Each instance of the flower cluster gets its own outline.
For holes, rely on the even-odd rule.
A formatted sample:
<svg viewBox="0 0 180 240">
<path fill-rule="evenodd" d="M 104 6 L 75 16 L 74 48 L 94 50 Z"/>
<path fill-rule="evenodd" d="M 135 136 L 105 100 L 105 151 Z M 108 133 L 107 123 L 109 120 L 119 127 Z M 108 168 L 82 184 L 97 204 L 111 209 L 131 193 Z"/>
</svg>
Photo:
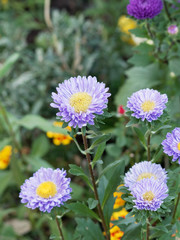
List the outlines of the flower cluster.
<svg viewBox="0 0 180 240">
<path fill-rule="evenodd" d="M 145 119 L 149 122 L 156 120 L 163 114 L 163 111 L 166 107 L 166 105 L 165 105 L 168 101 L 167 95 L 166 94 L 162 94 L 162 95 L 156 90 L 151 89 L 147 88 L 148 89 L 143 89 L 136 92 L 132 94 L 132 95 L 129 99 L 128 97 L 127 107 L 133 112 L 132 115 L 133 116 L 138 119 L 141 119 L 143 122 Z"/>
<path fill-rule="evenodd" d="M 66 178 L 66 171 L 58 169 L 54 170 L 50 168 L 44 168 L 42 167 L 31 177 L 25 181 L 25 182 L 21 187 L 21 191 L 19 197 L 21 198 L 21 202 L 23 203 L 27 203 L 26 207 L 33 209 L 38 208 L 43 212 L 51 212 L 52 208 L 56 207 L 57 206 L 58 207 L 71 198 L 70 194 L 72 190 L 70 187 L 70 178 Z"/>
<path fill-rule="evenodd" d="M 108 98 L 111 94 L 106 92 L 110 89 L 105 87 L 105 83 L 98 83 L 96 77 L 84 77 L 78 76 L 65 81 L 57 87 L 57 94 L 52 92 L 52 96 L 54 103 L 50 103 L 53 108 L 58 108 L 59 112 L 58 111 L 57 116 L 61 118 L 62 121 L 68 122 L 68 125 L 75 128 L 78 126 L 80 128 L 87 125 L 87 124 L 94 125 L 94 120 L 95 116 L 103 114 L 103 109 L 107 108 Z"/>
<path fill-rule="evenodd" d="M 148 210 L 155 211 L 160 207 L 163 202 L 164 199 L 168 196 L 167 192 L 168 190 L 166 182 L 167 182 L 167 174 L 165 170 L 160 166 L 160 164 L 151 163 L 151 162 L 144 161 L 144 162 L 137 163 L 130 169 L 128 173 L 126 173 L 124 180 L 126 188 L 127 186 L 131 192 L 131 193 L 135 199 L 134 201 L 135 205 L 135 208 L 142 210 L 143 209 Z"/>
<path fill-rule="evenodd" d="M 68 135 L 63 134 L 61 133 L 57 133 L 49 131 L 46 134 L 48 138 L 52 138 L 53 139 L 53 143 L 56 145 L 61 145 L 59 144 L 66 145 L 70 144 L 70 142 L 74 139 Z M 54 122 L 53 125 L 56 126 L 62 127 L 63 123 L 64 122 Z M 69 131 L 71 131 L 71 127 L 67 126 L 65 129 Z"/>
<path fill-rule="evenodd" d="M 138 19 L 145 19 L 149 18 L 151 19 L 153 18 L 160 13 L 163 7 L 163 4 L 161 0 L 130 0 L 130 2 L 128 6 L 127 7 L 127 11 L 129 15 L 133 16 Z"/>
<path fill-rule="evenodd" d="M 9 145 L 5 146 L 0 152 L 0 169 L 2 170 L 7 168 L 10 162 L 10 160 L 12 153 L 12 147 Z"/>
<path fill-rule="evenodd" d="M 111 221 L 114 221 L 119 219 L 120 217 L 125 218 L 128 213 L 126 209 L 124 208 L 125 202 L 121 197 L 123 193 L 118 191 L 113 193 L 114 197 L 116 197 L 116 198 L 113 208 L 115 210 L 121 207 L 123 207 L 122 209 L 123 210 L 118 211 L 114 211 L 111 217 Z M 120 230 L 120 228 L 112 223 L 110 223 L 110 232 L 111 240 L 120 240 L 124 234 L 124 232 Z M 122 186 L 121 184 L 120 186 Z"/>
<path fill-rule="evenodd" d="M 171 132 L 173 133 L 167 133 L 166 138 L 162 143 L 164 151 L 164 153 L 165 153 L 169 156 L 173 156 L 172 162 L 173 160 L 173 162 L 178 160 L 179 165 L 180 163 L 180 128 L 176 128 Z"/>
</svg>

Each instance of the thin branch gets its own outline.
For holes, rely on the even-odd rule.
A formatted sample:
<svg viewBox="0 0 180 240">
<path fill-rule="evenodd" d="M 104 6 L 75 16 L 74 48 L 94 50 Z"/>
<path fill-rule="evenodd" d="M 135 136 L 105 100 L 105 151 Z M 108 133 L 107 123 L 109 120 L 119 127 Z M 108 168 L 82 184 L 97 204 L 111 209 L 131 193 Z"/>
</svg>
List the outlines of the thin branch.
<svg viewBox="0 0 180 240">
<path fill-rule="evenodd" d="M 169 20 L 172 21 L 171 15 L 170 15 L 167 4 L 165 0 L 163 0 L 166 14 Z"/>
<path fill-rule="evenodd" d="M 55 220 L 56 218 L 56 223 L 58 228 L 61 239 L 62 240 L 64 240 L 64 238 L 62 230 L 60 226 L 60 224 L 58 220 L 58 219 L 57 215 L 56 217 Z"/>
<path fill-rule="evenodd" d="M 150 144 L 151 134 L 150 132 L 147 140 L 147 149 L 148 161 L 152 160 L 151 159 L 150 148 Z"/>
<path fill-rule="evenodd" d="M 172 220 L 174 222 L 176 214 L 177 209 L 180 199 L 180 191 L 178 195 L 178 196 L 174 210 Z"/>
<path fill-rule="evenodd" d="M 90 154 L 86 152 L 86 156 L 88 163 L 89 171 L 90 173 L 93 186 L 95 199 L 98 201 L 98 205 L 97 206 L 99 215 L 102 221 L 103 228 L 106 234 L 106 239 L 109 240 L 110 240 L 109 232 L 108 231 L 105 220 L 103 212 L 101 206 L 97 190 L 96 186 L 95 179 L 92 168 L 91 163 L 91 159 Z M 83 141 L 85 150 L 89 149 L 88 148 L 88 145 L 86 135 L 84 135 L 82 134 Z"/>
<path fill-rule="evenodd" d="M 50 16 L 50 10 L 51 0 L 45 0 L 44 5 L 44 16 L 45 22 L 49 29 L 52 29 L 53 27 L 53 26 Z"/>
</svg>

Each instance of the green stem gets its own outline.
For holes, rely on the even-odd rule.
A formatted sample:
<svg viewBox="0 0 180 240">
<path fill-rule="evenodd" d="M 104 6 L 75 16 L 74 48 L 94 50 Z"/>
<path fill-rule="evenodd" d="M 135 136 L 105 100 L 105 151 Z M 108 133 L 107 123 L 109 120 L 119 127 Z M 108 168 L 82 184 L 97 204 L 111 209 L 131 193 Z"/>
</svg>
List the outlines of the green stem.
<svg viewBox="0 0 180 240">
<path fill-rule="evenodd" d="M 53 27 L 53 26 L 50 16 L 50 10 L 51 0 L 45 0 L 44 5 L 44 16 L 45 22 L 49 29 L 52 29 Z"/>
<path fill-rule="evenodd" d="M 21 155 L 24 161 L 23 155 L 21 153 L 21 147 L 16 139 L 15 134 L 10 122 L 7 114 L 4 108 L 1 103 L 0 101 L 0 112 L 1 112 L 4 119 L 9 129 L 9 135 L 11 136 L 13 143 L 13 144 L 18 151 Z"/>
<path fill-rule="evenodd" d="M 180 199 L 180 191 L 178 195 L 178 196 L 174 210 L 172 220 L 173 223 L 175 220 L 176 213 L 177 209 Z"/>
<path fill-rule="evenodd" d="M 150 223 L 149 218 L 147 218 L 146 232 L 146 240 L 149 240 L 149 235 L 150 231 L 149 230 L 150 226 L 149 221 Z"/>
<path fill-rule="evenodd" d="M 56 218 L 56 223 L 58 228 L 61 239 L 62 240 L 64 240 L 64 238 L 62 230 L 60 226 L 60 224 L 58 220 L 58 219 L 57 215 L 56 217 L 55 220 Z"/>
<path fill-rule="evenodd" d="M 88 162 L 89 171 L 90 173 L 91 179 L 93 186 L 94 193 L 95 199 L 98 201 L 98 205 L 97 206 L 99 215 L 102 221 L 102 225 L 106 235 L 106 239 L 109 240 L 110 240 L 109 232 L 108 231 L 105 220 L 103 212 L 101 206 L 98 194 L 94 176 L 93 171 L 91 164 L 91 158 L 89 153 L 86 153 L 86 157 Z M 82 134 L 83 141 L 85 150 L 89 149 L 88 148 L 88 145 L 86 135 L 84 135 Z"/>
<path fill-rule="evenodd" d="M 147 141 L 147 149 L 148 161 L 152 160 L 151 159 L 150 149 L 150 145 L 151 133 L 149 133 Z"/>
<path fill-rule="evenodd" d="M 167 4 L 165 0 L 163 0 L 164 4 L 165 11 L 167 16 L 170 21 L 172 20 L 171 16 L 169 12 Z"/>
<path fill-rule="evenodd" d="M 151 39 L 154 39 L 154 35 L 151 30 L 150 25 L 148 21 L 146 21 L 146 27 L 149 35 Z"/>
</svg>

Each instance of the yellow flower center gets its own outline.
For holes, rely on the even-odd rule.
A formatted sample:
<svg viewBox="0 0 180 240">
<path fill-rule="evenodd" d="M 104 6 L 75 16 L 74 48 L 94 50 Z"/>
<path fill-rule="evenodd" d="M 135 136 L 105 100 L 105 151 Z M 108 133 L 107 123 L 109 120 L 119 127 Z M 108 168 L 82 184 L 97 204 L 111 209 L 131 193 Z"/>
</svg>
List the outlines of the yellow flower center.
<svg viewBox="0 0 180 240">
<path fill-rule="evenodd" d="M 180 141 L 177 145 L 178 150 L 180 151 Z"/>
<path fill-rule="evenodd" d="M 150 100 L 143 102 L 141 106 L 141 108 L 144 112 L 148 112 L 154 109 L 155 108 L 155 104 L 154 101 L 148 101 Z"/>
<path fill-rule="evenodd" d="M 154 195 L 152 191 L 147 191 L 147 192 L 143 194 L 143 198 L 145 201 L 149 201 L 149 202 L 153 200 L 155 196 Z"/>
<path fill-rule="evenodd" d="M 145 178 L 151 178 L 153 176 L 156 180 L 157 178 L 154 174 L 150 173 L 143 173 L 139 175 L 136 181 L 138 181 L 136 182 L 140 181 Z"/>
<path fill-rule="evenodd" d="M 37 187 L 36 192 L 36 194 L 41 197 L 43 198 L 47 198 L 54 197 L 56 195 L 57 191 L 56 185 L 52 182 L 51 181 L 47 181 L 42 183 Z"/>
<path fill-rule="evenodd" d="M 73 94 L 70 99 L 70 101 L 69 101 L 71 106 L 74 107 L 75 112 L 79 113 L 82 112 L 86 112 L 88 108 L 92 101 L 92 98 L 88 93 L 84 92 L 80 92 Z"/>
</svg>

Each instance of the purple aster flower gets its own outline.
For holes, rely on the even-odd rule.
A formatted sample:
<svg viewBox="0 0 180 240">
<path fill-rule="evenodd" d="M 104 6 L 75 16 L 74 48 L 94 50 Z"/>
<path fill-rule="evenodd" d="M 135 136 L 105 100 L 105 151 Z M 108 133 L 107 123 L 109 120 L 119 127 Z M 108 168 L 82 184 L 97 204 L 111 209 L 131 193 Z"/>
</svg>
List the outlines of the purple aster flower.
<svg viewBox="0 0 180 240">
<path fill-rule="evenodd" d="M 163 202 L 164 199 L 168 196 L 167 191 L 168 193 L 168 188 L 166 183 L 157 181 L 153 178 L 149 179 L 150 178 L 147 178 L 143 179 L 138 183 L 136 185 L 133 189 L 132 191 L 132 195 L 136 199 L 132 201 L 136 204 L 135 205 L 134 207 L 141 210 L 145 209 L 146 210 L 155 211 L 160 207 Z"/>
<path fill-rule="evenodd" d="M 178 33 L 178 29 L 177 25 L 170 25 L 168 28 L 168 33 L 172 35 L 177 34 Z"/>
<path fill-rule="evenodd" d="M 146 89 L 140 90 L 132 94 L 133 95 L 129 98 L 128 99 L 127 106 L 132 112 L 133 110 L 132 116 L 143 121 L 146 119 L 149 122 L 156 120 L 163 114 L 163 111 L 166 107 L 166 105 L 165 105 L 168 101 L 167 95 L 166 94 L 162 94 L 162 96 L 157 90 L 149 89 L 148 88 Z"/>
<path fill-rule="evenodd" d="M 163 4 L 161 0 L 130 0 L 130 2 L 128 6 L 127 7 L 127 11 L 129 15 L 133 16 L 138 19 L 142 19 L 153 18 L 160 13 L 163 7 Z"/>
<path fill-rule="evenodd" d="M 125 186 L 129 188 L 129 190 L 132 190 L 137 183 L 144 179 L 149 178 L 153 178 L 158 181 L 161 182 L 167 182 L 167 174 L 165 170 L 165 169 L 162 168 L 160 164 L 157 164 L 146 161 L 142 161 L 144 162 L 137 163 L 125 174 L 124 183 L 125 181 Z"/>
<path fill-rule="evenodd" d="M 180 163 L 180 128 L 176 128 L 171 132 L 173 133 L 167 133 L 166 138 L 162 143 L 164 151 L 164 153 L 165 153 L 169 156 L 173 156 L 172 162 L 173 160 L 173 162 L 177 160 L 178 160 L 179 165 Z"/>
<path fill-rule="evenodd" d="M 31 177 L 25 181 L 25 182 L 21 187 L 21 191 L 19 195 L 20 198 L 22 203 L 27 203 L 26 207 L 33 209 L 38 208 L 43 212 L 51 212 L 52 208 L 56 207 L 57 206 L 58 207 L 71 198 L 70 193 L 72 190 L 70 187 L 70 178 L 66 178 L 66 171 L 58 169 L 54 170 L 50 168 L 45 168 L 41 167 L 37 172 L 33 174 L 33 177 Z"/>
<path fill-rule="evenodd" d="M 57 114 L 63 121 L 68 122 L 68 125 L 74 127 L 78 126 L 80 128 L 87 125 L 87 124 L 94 125 L 95 114 L 99 115 L 103 114 L 103 109 L 107 108 L 108 98 L 111 94 L 106 92 L 110 89 L 105 87 L 105 83 L 98 83 L 96 77 L 92 77 L 90 76 L 86 78 L 84 75 L 84 77 L 78 76 L 79 77 L 70 78 L 69 80 L 65 80 L 57 89 L 57 94 L 52 92 L 52 97 L 55 103 L 51 103 L 51 107 L 58 108 L 59 112 Z"/>
<path fill-rule="evenodd" d="M 140 210 L 144 210 L 143 209 L 152 211 L 156 211 L 160 207 L 163 202 L 164 199 L 168 196 L 167 191 L 168 193 L 168 188 L 166 183 L 157 181 L 153 178 L 149 179 L 150 178 L 145 178 L 147 179 L 144 179 L 138 183 L 136 185 L 133 189 L 132 192 L 133 197 L 134 195 L 135 200 L 132 201 L 136 204 L 135 205 L 134 207 Z"/>
</svg>

